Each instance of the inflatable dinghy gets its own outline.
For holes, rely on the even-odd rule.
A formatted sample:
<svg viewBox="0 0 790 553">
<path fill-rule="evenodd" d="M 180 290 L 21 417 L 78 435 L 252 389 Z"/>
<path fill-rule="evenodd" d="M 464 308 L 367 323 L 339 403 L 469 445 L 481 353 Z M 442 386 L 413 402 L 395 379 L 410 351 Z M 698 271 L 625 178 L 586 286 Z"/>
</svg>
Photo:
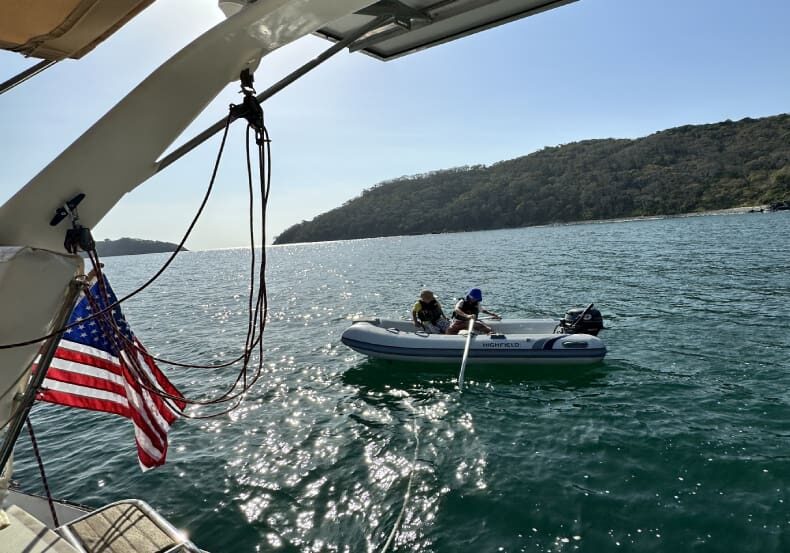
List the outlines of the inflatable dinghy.
<svg viewBox="0 0 790 553">
<path fill-rule="evenodd" d="M 603 327 L 599 311 L 589 309 L 570 309 L 563 320 L 543 319 L 485 320 L 486 324 L 492 328 L 492 334 L 474 334 L 471 339 L 468 363 L 473 364 L 532 364 L 536 365 L 559 364 L 589 364 L 601 361 L 606 353 L 605 343 L 596 335 Z M 432 334 L 417 328 L 409 321 L 373 318 L 355 320 L 342 334 L 341 341 L 350 348 L 371 358 L 428 363 L 457 363 L 461 361 L 467 337 L 465 330 L 459 335 Z M 581 315 L 582 321 L 577 322 Z"/>
</svg>

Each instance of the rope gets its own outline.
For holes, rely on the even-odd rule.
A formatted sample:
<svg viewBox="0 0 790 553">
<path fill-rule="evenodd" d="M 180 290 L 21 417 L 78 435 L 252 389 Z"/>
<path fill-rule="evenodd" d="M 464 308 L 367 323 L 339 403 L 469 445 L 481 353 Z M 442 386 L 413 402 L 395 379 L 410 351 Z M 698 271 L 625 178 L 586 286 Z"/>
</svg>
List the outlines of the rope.
<svg viewBox="0 0 790 553">
<path fill-rule="evenodd" d="M 409 500 L 410 498 L 419 448 L 419 438 L 416 421 L 415 421 L 413 425 L 414 430 L 415 444 L 414 452 L 409 476 L 405 493 L 403 499 L 403 503 L 397 518 L 381 553 L 386 553 L 398 531 Z"/>
<path fill-rule="evenodd" d="M 33 449 L 38 465 L 49 506 L 54 525 L 58 527 L 59 523 L 54 504 L 46 476 L 43 463 L 33 429 L 33 428 L 29 415 L 26 420 L 28 431 L 30 436 Z"/>
</svg>

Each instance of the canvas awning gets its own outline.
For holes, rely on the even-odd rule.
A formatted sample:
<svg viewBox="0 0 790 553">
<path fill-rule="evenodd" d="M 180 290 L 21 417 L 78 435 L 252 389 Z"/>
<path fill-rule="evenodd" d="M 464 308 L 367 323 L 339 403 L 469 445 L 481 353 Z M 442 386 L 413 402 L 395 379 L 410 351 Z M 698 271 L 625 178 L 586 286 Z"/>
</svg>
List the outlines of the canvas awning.
<svg viewBox="0 0 790 553">
<path fill-rule="evenodd" d="M 319 29 L 317 35 L 335 42 L 381 15 L 394 15 L 393 21 L 356 42 L 352 50 L 361 51 L 382 60 L 389 60 L 573 2 L 574 0 L 382 0 L 368 8 L 341 18 Z M 107 38 L 155 0 L 4 0 L 0 5 L 0 48 L 19 52 L 27 56 L 51 60 L 82 57 Z"/>
<path fill-rule="evenodd" d="M 15 51 L 28 56 L 55 61 L 67 58 L 78 59 L 90 51 L 154 1 L 150 0 L 5 0 L 0 3 L 0 48 Z"/>
</svg>

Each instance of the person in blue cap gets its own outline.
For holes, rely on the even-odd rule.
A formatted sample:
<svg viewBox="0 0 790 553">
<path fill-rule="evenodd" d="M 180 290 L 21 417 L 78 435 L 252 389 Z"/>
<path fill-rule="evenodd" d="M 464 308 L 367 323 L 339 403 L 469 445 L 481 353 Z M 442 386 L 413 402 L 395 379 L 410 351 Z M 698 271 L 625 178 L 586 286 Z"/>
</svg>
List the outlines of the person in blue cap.
<svg viewBox="0 0 790 553">
<path fill-rule="evenodd" d="M 501 317 L 495 313 L 482 308 L 481 304 L 482 300 L 482 291 L 478 288 L 472 288 L 467 293 L 464 299 L 459 300 L 454 309 L 453 314 L 453 322 L 447 330 L 446 334 L 458 334 L 460 330 L 468 329 L 470 319 L 476 319 L 481 312 L 489 315 L 495 319 L 500 319 Z M 479 333 L 486 334 L 491 334 L 491 328 L 480 321 L 475 321 L 473 330 Z"/>
</svg>

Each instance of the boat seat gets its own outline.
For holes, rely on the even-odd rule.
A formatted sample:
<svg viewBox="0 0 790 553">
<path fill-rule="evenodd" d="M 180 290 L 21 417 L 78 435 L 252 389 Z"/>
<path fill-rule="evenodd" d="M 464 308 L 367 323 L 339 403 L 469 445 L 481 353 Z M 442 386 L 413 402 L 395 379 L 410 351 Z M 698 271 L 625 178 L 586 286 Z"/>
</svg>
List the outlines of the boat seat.
<svg viewBox="0 0 790 553">
<path fill-rule="evenodd" d="M 80 551 L 29 513 L 14 504 L 4 510 L 8 516 L 9 525 L 0 530 L 0 549 L 5 553 L 80 553 Z"/>
<path fill-rule="evenodd" d="M 149 506 L 140 500 L 127 500 L 108 505 L 59 528 L 58 532 L 69 540 L 80 552 L 89 553 L 152 553 L 199 552 L 200 550 L 190 542 Z"/>
</svg>

